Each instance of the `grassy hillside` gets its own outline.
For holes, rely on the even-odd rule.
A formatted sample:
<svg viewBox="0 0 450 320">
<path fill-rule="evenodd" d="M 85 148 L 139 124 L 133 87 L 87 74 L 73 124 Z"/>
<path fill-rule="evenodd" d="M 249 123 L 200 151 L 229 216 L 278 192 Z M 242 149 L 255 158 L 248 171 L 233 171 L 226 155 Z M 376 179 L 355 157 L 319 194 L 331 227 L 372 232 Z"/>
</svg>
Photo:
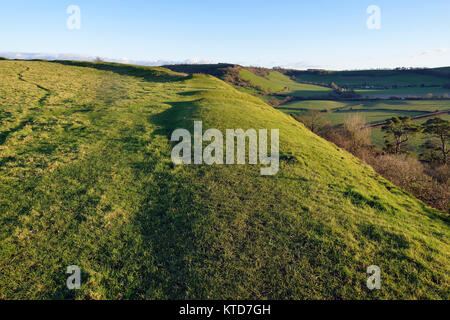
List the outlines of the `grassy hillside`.
<svg viewBox="0 0 450 320">
<path fill-rule="evenodd" d="M 291 80 L 288 76 L 276 71 L 269 72 L 267 76 L 265 77 L 257 75 L 246 69 L 241 69 L 239 75 L 243 80 L 247 81 L 263 92 L 268 93 L 274 93 L 281 92 L 282 94 L 297 97 L 308 97 L 320 95 L 325 95 L 332 92 L 332 89 L 327 87 L 301 83 Z"/>
<path fill-rule="evenodd" d="M 239 90 L 259 97 L 273 105 L 277 105 L 283 102 L 288 96 L 290 100 L 298 98 L 333 98 L 341 101 L 342 96 L 336 95 L 330 86 L 333 82 L 341 87 L 354 90 L 355 98 L 365 99 L 415 98 L 429 99 L 433 97 L 449 99 L 450 95 L 450 90 L 448 86 L 450 82 L 449 68 L 415 69 L 371 70 L 343 71 L 311 70 L 304 71 L 284 69 L 275 69 L 248 67 L 222 63 L 218 64 L 182 65 L 171 65 L 165 66 L 173 71 L 191 74 L 199 73 L 213 75 L 233 85 Z"/>
<path fill-rule="evenodd" d="M 183 299 L 258 299 L 353 299 L 410 298 L 449 299 L 449 219 L 378 176 L 354 157 L 315 135 L 285 114 L 211 76 L 205 75 L 184 76 L 165 69 L 101 64 L 0 61 L 0 298 Z M 170 159 L 171 144 L 167 139 L 175 128 L 192 128 L 194 120 L 203 120 L 203 128 L 276 128 L 280 130 L 281 168 L 276 176 L 261 176 L 258 166 L 246 165 L 201 166 L 191 165 L 174 166 Z M 83 270 L 83 286 L 78 292 L 66 289 L 66 267 L 75 264 Z M 369 291 L 366 287 L 366 267 L 377 264 L 382 270 L 382 290 Z"/>
</svg>

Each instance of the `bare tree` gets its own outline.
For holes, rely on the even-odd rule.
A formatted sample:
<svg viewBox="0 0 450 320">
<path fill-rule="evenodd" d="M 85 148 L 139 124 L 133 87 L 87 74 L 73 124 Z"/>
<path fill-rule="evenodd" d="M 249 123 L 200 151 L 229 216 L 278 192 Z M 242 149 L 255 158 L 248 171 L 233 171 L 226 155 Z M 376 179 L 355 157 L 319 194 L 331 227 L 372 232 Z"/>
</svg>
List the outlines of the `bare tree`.
<svg viewBox="0 0 450 320">
<path fill-rule="evenodd" d="M 389 152 L 397 154 L 401 152 L 403 147 L 407 144 L 411 135 L 421 132 L 422 128 L 418 126 L 412 125 L 410 117 L 394 117 L 386 121 L 386 123 L 381 129 L 386 133 L 385 150 Z"/>
<path fill-rule="evenodd" d="M 321 129 L 327 124 L 327 121 L 325 120 L 322 112 L 315 110 L 308 110 L 308 111 L 302 114 L 298 115 L 294 115 L 295 119 L 301 122 L 309 129 L 313 132 L 317 134 L 318 134 Z"/>
<path fill-rule="evenodd" d="M 449 140 L 450 134 L 450 122 L 446 120 L 437 117 L 430 119 L 424 123 L 424 132 L 432 135 L 440 139 L 440 150 L 442 154 L 442 162 L 447 165 L 449 151 L 447 145 Z"/>
<path fill-rule="evenodd" d="M 366 125 L 365 120 L 362 116 L 358 114 L 354 114 L 346 119 L 344 123 L 344 127 L 347 132 L 350 144 L 350 149 L 349 151 L 355 154 L 360 150 L 365 147 L 371 145 L 371 134 L 370 129 Z"/>
</svg>

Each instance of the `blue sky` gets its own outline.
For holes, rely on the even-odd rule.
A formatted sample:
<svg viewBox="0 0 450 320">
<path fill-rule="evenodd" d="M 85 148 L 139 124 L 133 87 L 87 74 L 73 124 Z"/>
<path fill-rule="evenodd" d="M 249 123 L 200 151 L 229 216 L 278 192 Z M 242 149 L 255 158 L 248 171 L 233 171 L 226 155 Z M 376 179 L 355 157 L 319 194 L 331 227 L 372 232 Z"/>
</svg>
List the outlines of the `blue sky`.
<svg viewBox="0 0 450 320">
<path fill-rule="evenodd" d="M 110 0 L 31 1 L 15 0 L 2 2 L 0 13 L 0 52 L 21 52 L 59 54 L 63 53 L 128 60 L 148 60 L 181 61 L 195 59 L 202 61 L 239 63 L 244 65 L 281 66 L 302 69 L 312 67 L 334 69 L 379 68 L 406 66 L 420 66 L 429 67 L 450 65 L 450 0 L 330 0 L 298 1 L 230 0 L 225 1 L 205 0 L 174 0 L 156 1 L 130 0 L 126 1 Z M 66 11 L 69 5 L 78 5 L 81 11 L 81 30 L 69 30 L 65 24 L 69 16 Z M 381 10 L 381 30 L 369 30 L 365 24 L 370 15 L 365 10 L 371 5 L 377 5 Z"/>
</svg>

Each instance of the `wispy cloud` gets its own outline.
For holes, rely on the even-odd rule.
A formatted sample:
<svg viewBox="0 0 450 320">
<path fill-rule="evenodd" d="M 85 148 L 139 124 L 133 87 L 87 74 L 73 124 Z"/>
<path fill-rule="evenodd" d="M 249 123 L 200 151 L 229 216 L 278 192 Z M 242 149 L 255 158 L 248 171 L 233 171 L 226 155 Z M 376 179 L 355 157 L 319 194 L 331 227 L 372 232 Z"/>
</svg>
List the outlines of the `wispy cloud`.
<svg viewBox="0 0 450 320">
<path fill-rule="evenodd" d="M 441 49 L 437 49 L 436 52 L 441 53 L 445 53 L 449 51 L 449 48 L 439 48 Z"/>
<path fill-rule="evenodd" d="M 449 48 L 437 48 L 439 49 L 430 50 L 426 50 L 420 53 L 421 54 L 410 55 L 410 58 L 413 59 L 417 58 L 421 56 L 432 56 L 434 55 L 447 53 L 449 50 Z"/>
<path fill-rule="evenodd" d="M 289 62 L 281 65 L 282 68 L 291 69 L 296 69 L 300 70 L 307 69 L 319 69 L 324 67 L 319 65 L 314 65 L 310 63 L 303 61 L 299 61 L 301 62 Z"/>
</svg>

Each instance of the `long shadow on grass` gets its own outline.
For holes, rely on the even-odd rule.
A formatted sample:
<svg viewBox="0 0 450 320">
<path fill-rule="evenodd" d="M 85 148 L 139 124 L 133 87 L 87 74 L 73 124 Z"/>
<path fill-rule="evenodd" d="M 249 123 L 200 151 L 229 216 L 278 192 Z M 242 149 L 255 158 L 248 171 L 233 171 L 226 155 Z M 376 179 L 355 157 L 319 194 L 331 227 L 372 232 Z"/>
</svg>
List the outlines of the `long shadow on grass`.
<svg viewBox="0 0 450 320">
<path fill-rule="evenodd" d="M 152 292 L 152 287 L 157 287 L 161 294 L 157 298 L 182 299 L 190 299 L 205 296 L 201 284 L 202 279 L 198 279 L 192 271 L 194 264 L 202 263 L 196 249 L 196 239 L 194 232 L 196 221 L 203 215 L 207 214 L 196 200 L 198 192 L 196 185 L 192 180 L 196 179 L 196 172 L 190 167 L 185 170 L 173 173 L 173 166 L 171 162 L 163 161 L 171 155 L 167 154 L 160 158 L 154 158 L 144 162 L 134 164 L 138 175 L 149 171 L 155 179 L 145 187 L 145 191 L 148 196 L 137 218 L 136 223 L 141 226 L 142 236 L 151 243 L 152 252 L 158 271 L 150 276 L 155 277 L 143 285 L 147 288 L 146 292 Z M 188 128 L 193 115 L 197 108 L 194 100 L 190 102 L 170 102 L 171 108 L 160 114 L 149 117 L 148 121 L 160 127 L 155 133 L 169 138 L 171 132 L 177 128 Z M 156 298 L 149 294 L 147 298 Z"/>
<path fill-rule="evenodd" d="M 143 278 L 147 281 L 143 285 L 147 293 L 157 289 L 161 292 L 159 296 L 147 294 L 146 298 L 190 299 L 202 296 L 200 282 L 191 271 L 194 265 L 199 263 L 196 252 L 196 239 L 194 232 L 196 222 L 201 214 L 208 214 L 198 204 L 196 207 L 196 190 L 189 178 L 189 174 L 171 173 L 170 167 L 166 166 L 163 170 L 153 173 L 157 183 L 149 185 L 147 191 L 148 196 L 135 221 L 140 227 L 143 238 L 151 244 L 152 255 L 157 271 L 149 273 L 152 279 Z M 155 170 L 154 166 L 149 163 L 137 164 L 140 170 Z M 157 167 L 161 168 L 160 162 Z"/>
<path fill-rule="evenodd" d="M 9 135 L 18 131 L 22 129 L 28 124 L 32 122 L 32 119 L 28 119 L 21 122 L 15 127 L 7 131 L 0 133 L 0 145 L 3 145 L 6 141 Z"/>
<path fill-rule="evenodd" d="M 170 139 L 171 134 L 175 129 L 182 128 L 187 130 L 192 131 L 193 127 L 193 122 L 195 118 L 196 113 L 198 109 L 197 102 L 201 100 L 192 100 L 194 101 L 171 102 L 165 102 L 173 107 L 163 112 L 149 117 L 150 122 L 157 125 L 158 129 L 155 133 L 168 137 Z"/>
</svg>

